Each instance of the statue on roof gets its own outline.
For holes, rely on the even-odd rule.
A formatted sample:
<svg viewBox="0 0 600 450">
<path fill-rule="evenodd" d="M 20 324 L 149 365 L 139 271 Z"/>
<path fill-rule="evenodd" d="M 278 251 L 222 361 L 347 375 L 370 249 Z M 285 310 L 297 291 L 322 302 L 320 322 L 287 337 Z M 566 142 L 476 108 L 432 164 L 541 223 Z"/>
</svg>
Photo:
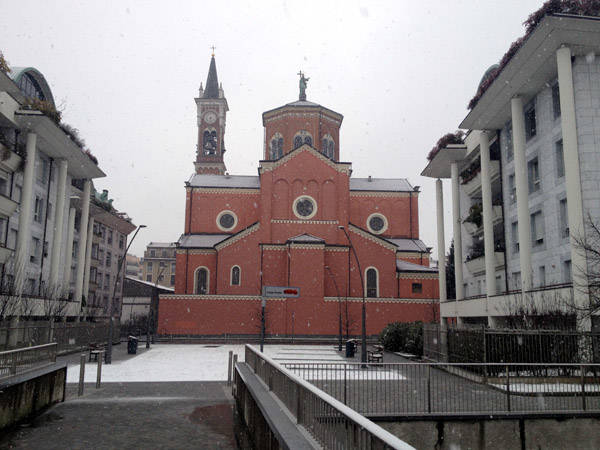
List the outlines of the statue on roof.
<svg viewBox="0 0 600 450">
<path fill-rule="evenodd" d="M 305 77 L 305 73 L 304 75 L 302 71 L 299 71 L 298 75 L 300 76 L 299 85 L 299 92 L 300 90 L 299 96 L 299 100 L 304 101 L 306 101 L 306 92 L 307 84 L 310 78 Z"/>
</svg>

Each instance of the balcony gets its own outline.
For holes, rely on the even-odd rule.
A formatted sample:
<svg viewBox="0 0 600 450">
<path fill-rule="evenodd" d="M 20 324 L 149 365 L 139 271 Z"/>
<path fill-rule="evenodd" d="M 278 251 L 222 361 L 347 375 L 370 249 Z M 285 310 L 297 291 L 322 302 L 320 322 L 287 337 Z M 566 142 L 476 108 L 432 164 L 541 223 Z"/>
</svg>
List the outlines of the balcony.
<svg viewBox="0 0 600 450">
<path fill-rule="evenodd" d="M 15 113 L 19 108 L 19 104 L 11 95 L 6 92 L 0 92 L 0 126 L 7 127 L 16 127 L 17 125 L 14 119 Z"/>
<path fill-rule="evenodd" d="M 15 172 L 21 166 L 22 159 L 19 155 L 8 148 L 2 143 L 0 143 L 0 168 L 10 172 Z"/>
<path fill-rule="evenodd" d="M 462 186 L 467 195 L 472 196 L 481 189 L 481 172 L 480 168 L 469 168 L 470 174 L 461 174 L 463 179 Z M 499 161 L 492 160 L 490 163 L 490 176 L 492 182 L 499 176 Z"/>
<path fill-rule="evenodd" d="M 0 246 L 0 264 L 4 264 L 10 259 L 14 252 L 14 251 L 10 249 L 3 246 Z"/>
<path fill-rule="evenodd" d="M 17 202 L 2 194 L 0 194 L 0 216 L 9 217 L 15 212 L 18 205 Z"/>
<path fill-rule="evenodd" d="M 482 217 L 480 216 L 479 220 L 471 220 L 471 215 L 464 220 L 463 225 L 466 231 L 473 236 L 479 236 L 484 234 L 483 225 L 477 225 L 482 221 Z M 492 214 L 492 224 L 495 225 L 500 224 L 503 220 L 502 209 L 502 205 L 493 205 Z"/>
<path fill-rule="evenodd" d="M 485 272 L 485 256 L 483 255 L 476 258 L 466 261 L 466 265 L 471 274 L 476 274 Z M 503 267 L 504 263 L 504 258 L 502 252 L 494 252 L 495 260 L 495 268 Z"/>
</svg>

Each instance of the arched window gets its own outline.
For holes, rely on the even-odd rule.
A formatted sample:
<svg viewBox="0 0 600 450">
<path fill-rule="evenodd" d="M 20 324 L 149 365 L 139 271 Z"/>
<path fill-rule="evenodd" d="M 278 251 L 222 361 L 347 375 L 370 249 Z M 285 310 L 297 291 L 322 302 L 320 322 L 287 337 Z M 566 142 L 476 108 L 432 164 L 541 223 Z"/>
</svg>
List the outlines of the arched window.
<svg viewBox="0 0 600 450">
<path fill-rule="evenodd" d="M 308 145 L 312 146 L 312 137 L 310 136 L 305 136 L 304 139 L 304 143 Z"/>
<path fill-rule="evenodd" d="M 331 159 L 335 158 L 334 157 L 334 143 L 332 139 L 329 143 L 328 153 L 328 157 Z"/>
<path fill-rule="evenodd" d="M 278 140 L 278 158 L 281 158 L 283 155 L 283 145 L 284 141 L 282 137 L 281 136 Z"/>
<path fill-rule="evenodd" d="M 366 270 L 366 296 L 370 298 L 374 298 L 378 297 L 378 274 L 377 269 L 371 267 Z"/>
<path fill-rule="evenodd" d="M 334 143 L 332 137 L 328 134 L 323 137 L 322 143 L 322 147 L 321 152 L 328 158 L 333 159 L 334 157 Z"/>
<path fill-rule="evenodd" d="M 269 155 L 271 160 L 275 160 L 281 158 L 283 155 L 283 137 L 278 133 L 276 133 L 271 140 L 270 147 L 270 153 Z"/>
<path fill-rule="evenodd" d="M 199 295 L 207 295 L 209 291 L 209 273 L 208 269 L 204 267 L 199 267 L 201 268 L 196 269 L 195 283 L 195 287 L 194 292 Z"/>
<path fill-rule="evenodd" d="M 239 286 L 241 282 L 241 270 L 239 266 L 233 266 L 231 270 L 231 275 L 230 284 L 233 286 Z"/>
<path fill-rule="evenodd" d="M 203 134 L 203 151 L 204 155 L 215 155 L 217 151 L 217 134 L 215 130 L 209 131 L 211 130 L 205 130 Z"/>
<path fill-rule="evenodd" d="M 294 139 L 294 149 L 300 147 L 302 144 L 302 137 L 300 136 L 296 136 Z"/>
</svg>

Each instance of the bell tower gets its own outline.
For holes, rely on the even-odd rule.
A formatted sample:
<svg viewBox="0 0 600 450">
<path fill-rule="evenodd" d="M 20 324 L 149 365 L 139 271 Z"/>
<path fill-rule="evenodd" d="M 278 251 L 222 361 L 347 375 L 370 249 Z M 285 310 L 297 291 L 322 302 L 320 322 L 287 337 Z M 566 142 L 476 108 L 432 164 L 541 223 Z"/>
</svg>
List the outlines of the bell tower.
<svg viewBox="0 0 600 450">
<path fill-rule="evenodd" d="M 195 168 L 197 174 L 212 174 L 223 175 L 226 170 L 223 158 L 225 151 L 224 139 L 226 120 L 226 114 L 228 110 L 228 105 L 222 87 L 218 81 L 214 50 L 214 46 L 212 55 L 205 90 L 201 84 L 199 91 L 199 97 L 195 99 L 197 107 L 198 140 L 196 153 Z"/>
</svg>

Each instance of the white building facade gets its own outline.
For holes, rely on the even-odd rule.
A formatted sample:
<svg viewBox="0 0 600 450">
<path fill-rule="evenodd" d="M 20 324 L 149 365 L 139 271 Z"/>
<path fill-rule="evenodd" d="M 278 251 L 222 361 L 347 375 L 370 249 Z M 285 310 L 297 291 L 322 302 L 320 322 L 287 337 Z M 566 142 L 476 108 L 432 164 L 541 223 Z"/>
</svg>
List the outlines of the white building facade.
<svg viewBox="0 0 600 450">
<path fill-rule="evenodd" d="M 591 236 L 590 221 L 600 222 L 600 56 L 600 21 L 596 18 L 556 14 L 545 16 L 524 41 L 511 59 L 493 79 L 481 79 L 488 85 L 459 127 L 468 131 L 463 144 L 448 145 L 433 154 L 422 175 L 438 178 L 438 214 L 443 215 L 442 183 L 442 179 L 449 178 L 452 185 L 453 236 L 455 245 L 455 268 L 456 300 L 441 299 L 441 320 L 502 326 L 508 317 L 518 314 L 543 314 L 559 308 L 572 313 L 575 325 L 588 331 L 597 320 L 581 312 L 590 308 L 586 276 L 588 269 L 586 255 L 575 242 Z M 443 221 L 441 230 L 438 226 L 439 241 L 443 242 Z"/>
</svg>

